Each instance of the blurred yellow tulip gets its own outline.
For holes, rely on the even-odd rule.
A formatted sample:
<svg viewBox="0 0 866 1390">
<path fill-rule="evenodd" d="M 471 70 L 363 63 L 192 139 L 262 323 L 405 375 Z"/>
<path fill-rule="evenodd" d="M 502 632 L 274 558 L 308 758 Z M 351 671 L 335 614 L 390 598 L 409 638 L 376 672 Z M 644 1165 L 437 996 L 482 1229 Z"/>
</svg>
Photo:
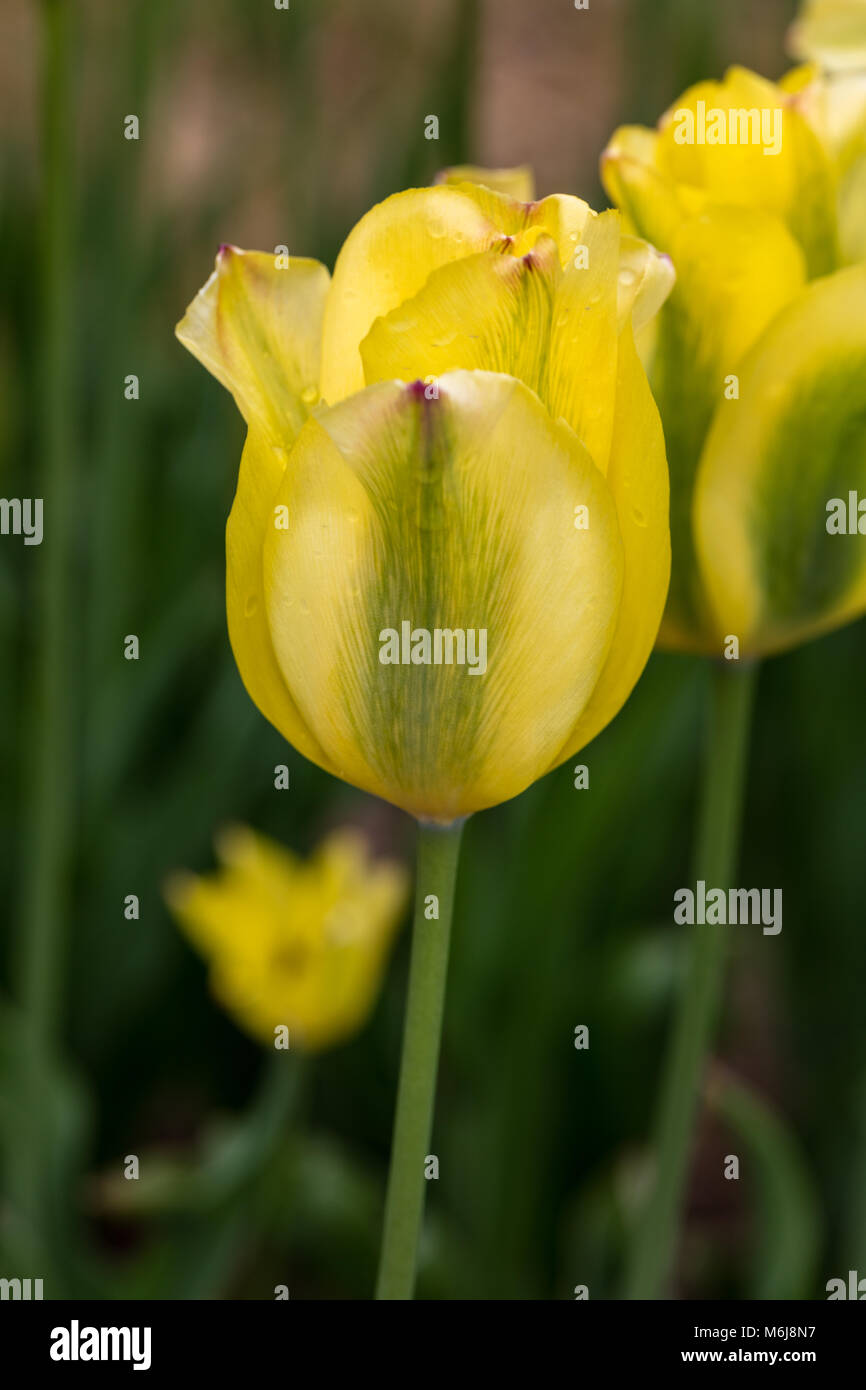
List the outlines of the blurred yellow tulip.
<svg viewBox="0 0 866 1390">
<path fill-rule="evenodd" d="M 628 126 L 616 132 L 601 160 L 605 186 L 634 229 L 671 253 L 677 273 L 677 287 L 641 346 L 664 422 L 671 478 L 672 579 L 660 644 L 719 656 L 735 636 L 741 656 L 761 656 L 804 641 L 866 612 L 866 554 L 856 540 L 833 530 L 837 504 L 866 493 L 866 181 L 857 157 L 866 147 L 866 105 L 848 88 L 843 100 L 814 69 L 798 69 L 778 86 L 736 67 L 722 81 L 693 86 L 662 118 L 656 131 Z"/>
<path fill-rule="evenodd" d="M 365 1023 L 377 996 L 395 932 L 408 900 L 408 873 L 394 861 L 371 861 L 363 837 L 347 828 L 330 834 L 304 862 L 280 845 L 245 827 L 232 827 L 219 838 L 217 846 L 221 867 L 214 875 L 175 874 L 166 885 L 166 897 L 176 919 L 208 963 L 213 994 L 245 1031 L 273 1047 L 277 1029 L 288 1028 L 290 1046 L 313 1052 L 344 1041 Z"/>
<path fill-rule="evenodd" d="M 314 261 L 221 248 L 213 274 L 178 325 L 178 337 L 232 393 L 249 427 L 227 539 L 229 633 L 242 678 L 258 707 L 299 751 L 330 772 L 427 820 L 447 823 L 511 797 L 587 743 L 618 712 L 641 673 L 655 639 L 669 575 L 668 493 L 662 429 L 631 334 L 655 313 L 673 284 L 670 262 L 637 237 L 622 236 L 619 213 L 596 214 L 580 199 L 560 195 L 526 203 L 497 188 L 528 190 L 526 171 L 452 171 L 435 187 L 404 191 L 373 208 L 351 232 L 332 275 Z M 468 643 L 476 644 L 475 666 L 459 658 Z"/>
</svg>

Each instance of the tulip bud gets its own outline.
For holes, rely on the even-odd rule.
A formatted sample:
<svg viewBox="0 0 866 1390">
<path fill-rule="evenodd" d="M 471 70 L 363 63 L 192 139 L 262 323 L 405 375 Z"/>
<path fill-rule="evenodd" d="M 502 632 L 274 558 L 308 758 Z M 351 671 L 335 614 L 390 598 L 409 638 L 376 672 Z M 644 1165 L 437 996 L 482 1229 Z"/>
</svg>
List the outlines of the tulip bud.
<svg viewBox="0 0 866 1390">
<path fill-rule="evenodd" d="M 448 822 L 513 796 L 587 743 L 619 711 L 646 663 L 663 606 L 669 567 L 666 469 L 660 423 L 631 334 L 657 311 L 673 283 L 670 261 L 640 239 L 622 235 L 619 213 L 597 215 L 576 197 L 523 203 L 490 185 L 506 182 L 501 172 L 489 183 L 452 182 L 396 195 L 366 214 L 343 246 L 331 282 L 323 268 L 305 260 L 278 271 L 261 254 L 233 252 L 218 265 L 178 328 L 178 336 L 231 390 L 250 426 L 227 535 L 229 635 L 245 685 L 260 709 L 300 751 L 327 770 L 429 821 Z"/>
<path fill-rule="evenodd" d="M 662 118 L 656 131 L 628 127 L 616 132 L 601 161 L 605 185 L 634 228 L 671 254 L 677 274 L 676 287 L 654 323 L 652 341 L 642 344 L 665 428 L 671 479 L 672 578 L 660 644 L 720 656 L 729 637 L 737 637 L 740 656 L 758 656 L 784 649 L 858 616 L 866 607 L 860 550 L 826 528 L 830 500 L 866 488 L 866 315 L 863 296 L 866 267 L 843 268 L 866 223 L 857 224 L 858 194 L 852 181 L 847 212 L 839 199 L 841 148 L 866 135 L 866 108 L 846 107 L 845 135 L 839 113 L 830 121 L 822 80 L 802 70 L 777 86 L 741 69 L 732 69 L 721 83 L 702 83 L 688 91 Z"/>
</svg>

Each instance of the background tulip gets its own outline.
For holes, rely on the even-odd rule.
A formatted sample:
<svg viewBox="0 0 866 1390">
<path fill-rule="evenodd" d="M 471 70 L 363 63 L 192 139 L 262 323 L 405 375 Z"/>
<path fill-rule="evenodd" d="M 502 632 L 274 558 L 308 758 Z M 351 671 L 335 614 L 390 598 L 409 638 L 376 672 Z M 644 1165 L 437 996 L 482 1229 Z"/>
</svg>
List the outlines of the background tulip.
<svg viewBox="0 0 866 1390">
<path fill-rule="evenodd" d="M 852 249 L 862 237 L 849 214 L 843 224 L 837 201 L 841 176 L 838 153 L 818 115 L 827 86 L 797 73 L 789 92 L 742 69 L 732 69 L 723 82 L 692 87 L 663 117 L 656 132 L 627 126 L 615 133 L 601 162 L 606 186 L 638 231 L 669 251 L 677 269 L 677 287 L 657 320 L 655 343 L 647 345 L 652 383 L 665 425 L 671 479 L 672 579 L 660 640 L 665 645 L 721 656 L 727 636 L 736 635 L 742 656 L 758 656 L 784 649 L 849 620 L 866 608 L 866 572 L 847 540 L 827 533 L 827 501 L 866 485 L 866 453 L 863 442 L 866 267 L 843 268 L 842 240 Z M 675 112 L 696 110 L 698 102 L 724 111 L 753 109 L 779 113 L 782 149 L 768 157 L 760 144 L 677 144 Z M 866 105 L 848 130 L 849 154 L 866 132 Z"/>
<path fill-rule="evenodd" d="M 166 886 L 167 899 L 178 921 L 208 963 L 213 994 L 246 1031 L 272 1048 L 277 1027 L 289 1028 L 289 1046 L 315 1052 L 345 1040 L 363 1025 L 378 993 L 392 940 L 407 900 L 408 882 L 404 869 L 393 861 L 371 861 L 362 837 L 346 829 L 331 833 L 304 862 L 280 845 L 246 828 L 234 827 L 220 835 L 217 846 L 221 867 L 214 876 L 175 875 Z"/>
<path fill-rule="evenodd" d="M 636 229 L 670 252 L 677 270 L 677 286 L 642 345 L 665 426 L 671 474 L 672 579 L 660 643 L 725 659 L 714 671 L 707 754 L 694 860 L 695 879 L 727 886 L 734 884 L 754 678 L 753 658 L 784 650 L 866 612 L 866 567 L 855 537 L 833 534 L 827 520 L 833 498 L 848 498 L 866 485 L 866 262 L 854 263 L 864 243 L 866 102 L 857 78 L 838 86 L 813 70 L 797 70 L 778 86 L 736 67 L 721 81 L 695 85 L 663 116 L 656 131 L 626 126 L 615 134 L 602 159 L 603 181 Z M 688 965 L 662 1075 L 655 1123 L 653 1175 L 634 1228 L 625 1286 L 631 1298 L 661 1296 L 672 1265 L 705 1062 L 714 1036 L 728 946 L 724 927 L 704 925 L 691 937 Z"/>
</svg>

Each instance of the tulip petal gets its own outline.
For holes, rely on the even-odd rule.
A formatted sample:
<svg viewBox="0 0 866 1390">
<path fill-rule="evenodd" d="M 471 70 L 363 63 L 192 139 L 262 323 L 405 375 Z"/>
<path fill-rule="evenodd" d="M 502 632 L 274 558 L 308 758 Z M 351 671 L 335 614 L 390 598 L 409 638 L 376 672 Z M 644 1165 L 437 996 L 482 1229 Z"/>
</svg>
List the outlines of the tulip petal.
<svg viewBox="0 0 866 1390">
<path fill-rule="evenodd" d="M 338 256 L 324 318 L 321 393 L 331 405 L 364 387 L 364 378 L 359 346 L 376 318 L 386 314 L 419 292 L 432 272 L 448 262 L 492 247 L 504 234 L 472 197 L 467 196 L 466 185 L 456 188 L 443 186 L 398 192 L 370 210 L 353 229 Z"/>
<path fill-rule="evenodd" d="M 548 766 L 589 699 L 607 656 L 617 616 L 622 582 L 622 548 L 613 500 L 604 480 L 570 428 L 551 419 L 536 397 L 518 381 L 485 372 L 455 372 L 438 381 L 439 398 L 427 399 L 422 384 L 379 383 L 308 422 L 297 441 L 279 494 L 294 521 L 287 533 L 270 532 L 265 542 L 265 592 L 276 660 L 304 718 L 342 777 L 424 818 L 446 822 L 518 794 Z M 413 630 L 487 632 L 486 669 L 481 674 L 480 646 L 464 664 L 382 664 L 383 634 L 390 629 L 401 637 L 404 621 Z M 574 525 L 579 507 L 587 507 L 588 530 Z"/>
<path fill-rule="evenodd" d="M 231 392 L 247 424 L 261 428 L 274 445 L 285 446 L 301 428 L 317 400 L 323 312 L 329 283 L 328 270 L 316 261 L 292 257 L 287 267 L 277 268 L 275 255 L 222 246 L 212 275 L 193 300 L 175 331 L 181 343 Z"/>
<path fill-rule="evenodd" d="M 741 370 L 741 403 L 730 410 L 719 408 L 701 460 L 696 487 L 694 514 L 699 560 L 715 612 L 718 633 L 739 636 L 741 656 L 779 651 L 844 623 L 866 611 L 866 554 L 860 534 L 827 534 L 828 504 L 835 497 L 848 504 L 850 492 L 866 495 L 866 266 L 860 265 L 816 282 L 782 313 L 755 346 Z"/>
<path fill-rule="evenodd" d="M 730 68 L 723 82 L 703 82 L 689 89 L 662 119 L 655 154 L 657 169 L 683 191 L 689 185 L 712 204 L 743 205 L 782 217 L 803 248 L 811 277 L 832 271 L 837 261 L 835 222 L 835 182 L 831 163 L 816 134 L 798 108 L 798 98 L 744 68 Z M 714 111 L 723 114 L 725 143 L 709 143 Z M 706 128 L 704 142 L 699 142 L 699 104 L 703 104 Z M 694 143 L 680 143 L 690 117 L 693 122 Z"/>
<path fill-rule="evenodd" d="M 599 680 L 586 707 L 553 765 L 562 763 L 588 744 L 619 712 L 640 677 L 654 645 L 668 590 L 671 555 L 668 523 L 669 493 L 664 437 L 658 411 L 635 348 L 631 332 L 626 327 L 621 338 L 617 374 L 617 405 L 607 480 L 615 502 L 624 548 L 624 580 L 619 617 L 613 643 Z"/>
<path fill-rule="evenodd" d="M 512 168 L 494 170 L 478 166 L 463 165 L 450 167 L 443 170 L 436 176 L 435 183 L 450 186 L 460 185 L 465 183 L 478 184 L 502 194 L 516 201 L 530 203 L 534 198 L 534 178 L 531 166 L 525 165 Z"/>
<path fill-rule="evenodd" d="M 619 273 L 620 215 L 613 211 L 588 218 L 581 237 L 586 267 L 561 270 L 559 249 L 551 236 L 541 235 L 532 250 L 520 258 L 492 251 L 459 260 L 434 271 L 418 295 L 375 323 L 360 347 L 367 384 L 396 377 L 406 381 L 436 377 L 454 369 L 479 369 L 501 372 L 522 380 L 548 405 L 554 418 L 562 417 L 569 423 L 604 473 L 607 466 L 614 413 L 618 314 L 627 315 Z M 642 275 L 651 294 L 650 248 L 632 238 L 634 249 L 630 251 L 628 291 L 636 300 Z"/>
<path fill-rule="evenodd" d="M 387 199 L 365 215 L 350 234 L 339 255 L 325 313 L 323 345 L 322 395 L 331 405 L 365 386 L 360 347 L 375 320 L 416 296 L 434 271 L 449 263 L 498 246 L 520 256 L 532 250 L 542 235 L 552 236 L 559 248 L 561 265 L 570 260 L 590 210 L 581 199 L 557 194 L 538 202 L 522 203 L 481 184 L 464 184 L 403 191 Z"/>
<path fill-rule="evenodd" d="M 275 504 L 286 466 L 286 452 L 272 445 L 263 430 L 254 425 L 249 431 L 242 456 L 236 493 L 226 530 L 226 598 L 228 631 L 235 659 L 246 690 L 265 717 L 307 758 L 329 771 L 333 771 L 323 750 L 304 722 L 286 686 L 273 653 L 267 619 L 263 582 L 263 547 L 265 536 L 275 530 Z"/>
<path fill-rule="evenodd" d="M 563 417 L 580 438 L 602 472 L 607 470 L 616 400 L 617 330 L 619 279 L 620 215 L 613 211 L 589 217 L 581 238 L 588 254 L 586 268 L 569 268 L 558 287 L 553 312 L 548 380 L 544 397 L 554 418 Z"/>
<path fill-rule="evenodd" d="M 418 295 L 387 315 L 376 320 L 360 348 L 367 384 L 397 378 L 407 381 L 435 378 L 455 369 L 481 369 L 515 376 L 541 396 L 546 385 L 552 302 L 561 276 L 558 247 L 547 235 L 523 258 L 492 251 L 457 260 L 433 272 Z"/>
<path fill-rule="evenodd" d="M 624 126 L 616 131 L 602 155 L 600 166 L 602 182 L 606 192 L 623 214 L 626 226 L 654 245 L 669 250 L 672 237 L 684 211 L 679 200 L 677 186 L 659 169 L 657 153 L 660 138 L 658 132 L 635 126 Z"/>
<path fill-rule="evenodd" d="M 653 319 L 672 292 L 676 277 L 674 266 L 670 256 L 659 251 L 642 239 L 623 234 L 620 238 L 617 307 L 618 328 L 622 328 L 630 315 L 635 334 Z"/>
<path fill-rule="evenodd" d="M 670 247 L 677 272 L 676 287 L 657 320 L 658 330 L 652 366 L 652 387 L 664 422 L 671 484 L 671 535 L 674 561 L 668 605 L 660 638 L 662 645 L 693 647 L 693 634 L 707 627 L 705 597 L 695 564 L 691 509 L 694 478 L 705 436 L 716 408 L 737 411 L 740 402 L 724 399 L 727 379 L 738 374 L 741 358 L 777 313 L 800 292 L 806 275 L 801 250 L 783 224 L 766 213 L 739 208 L 716 208 L 681 224 Z"/>
</svg>

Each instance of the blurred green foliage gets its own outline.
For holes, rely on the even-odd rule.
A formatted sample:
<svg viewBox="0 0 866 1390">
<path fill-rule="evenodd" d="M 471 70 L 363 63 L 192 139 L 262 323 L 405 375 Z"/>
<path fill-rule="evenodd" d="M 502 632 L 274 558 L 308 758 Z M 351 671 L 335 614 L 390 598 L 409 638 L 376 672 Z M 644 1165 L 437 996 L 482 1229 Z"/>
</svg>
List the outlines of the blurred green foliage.
<svg viewBox="0 0 866 1390">
<path fill-rule="evenodd" d="M 50 1155 L 52 1292 L 101 1296 L 270 1298 L 277 1283 L 297 1297 L 367 1298 L 372 1290 L 392 1118 L 408 954 L 404 938 L 373 1021 L 358 1040 L 280 1078 L 208 997 L 203 971 L 166 914 L 160 886 L 174 867 L 208 867 L 214 829 L 242 819 L 302 850 L 344 819 L 361 824 L 379 849 L 412 854 L 410 822 L 304 763 L 260 716 L 242 690 L 225 635 L 223 541 L 243 430 L 230 400 L 173 341 L 172 326 L 208 272 L 218 242 L 288 246 L 331 263 L 345 233 L 370 204 L 454 161 L 491 162 L 483 110 L 493 84 L 518 80 L 523 51 L 491 73 L 486 57 L 513 4 L 294 1 L 288 13 L 231 0 L 137 0 L 124 8 L 72 3 L 75 155 L 73 216 L 74 488 L 71 663 L 64 691 L 76 735 L 56 776 L 74 795 L 73 845 L 62 926 L 62 1053 L 44 1073 L 38 1096 L 20 1086 L 22 1016 L 13 1003 L 32 752 L 27 721 L 38 632 L 33 604 L 42 551 L 0 541 L 0 846 L 6 947 L 0 1015 L 0 1150 L 6 1195 L 15 1191 L 23 1118 L 38 1106 Z M 656 657 L 623 714 L 585 754 L 591 787 L 576 791 L 569 767 L 468 826 L 464 841 L 434 1141 L 442 1176 L 429 1192 L 421 1297 L 568 1298 L 580 1282 L 597 1298 L 616 1294 L 625 1228 L 637 1193 L 668 1008 L 680 975 L 682 939 L 672 923 L 672 892 L 688 878 L 707 671 L 686 658 Z M 760 680 L 740 882 L 783 887 L 786 925 L 777 939 L 739 929 L 720 1054 L 727 1068 L 701 1123 L 677 1287 L 682 1296 L 821 1297 L 828 1277 L 866 1264 L 866 1025 L 863 1012 L 866 774 L 862 725 L 865 633 L 862 623 L 766 666 Z M 685 85 L 735 59 L 778 74 L 792 4 L 709 3 L 705 0 L 595 0 L 572 47 L 574 103 L 603 76 L 609 123 L 654 119 Z M 0 471 L 4 496 L 40 496 L 38 314 L 40 170 L 32 93 L 26 88 L 3 150 Z M 3 1274 L 36 1275 L 43 1252 L 8 1200 L 0 1228 Z M 580 137 L 554 151 L 569 188 L 599 202 L 595 146 Z M 38 6 L 2 61 L 10 71 L 38 72 Z M 533 7 L 536 50 L 559 47 L 552 6 Z M 533 127 L 541 165 L 561 136 L 541 113 Z M 722 1157 L 739 1141 L 744 1181 L 724 1182 Z M 424 141 L 425 113 L 440 115 L 440 142 Z M 139 114 L 141 141 L 123 140 L 123 117 Z M 291 791 L 274 790 L 273 768 L 290 764 Z M 125 634 L 140 636 L 140 661 L 123 660 Z M 126 1154 L 141 1158 L 139 1183 L 122 1178 Z M 124 920 L 123 899 L 139 894 L 141 920 Z M 124 400 L 123 378 L 140 376 L 140 400 Z M 573 1047 L 576 1025 L 589 1026 L 589 1050 Z"/>
</svg>

